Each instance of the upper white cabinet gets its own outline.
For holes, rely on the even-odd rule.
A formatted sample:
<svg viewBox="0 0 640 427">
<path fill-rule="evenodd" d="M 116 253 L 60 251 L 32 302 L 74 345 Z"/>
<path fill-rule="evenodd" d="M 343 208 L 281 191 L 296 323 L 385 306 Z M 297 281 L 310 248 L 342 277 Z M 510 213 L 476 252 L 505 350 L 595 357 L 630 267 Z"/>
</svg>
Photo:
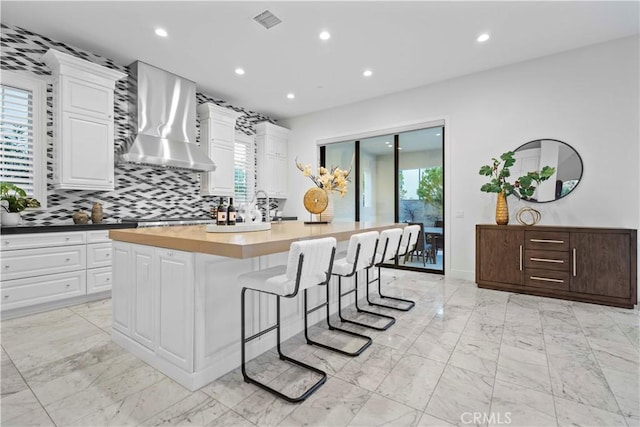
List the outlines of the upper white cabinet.
<svg viewBox="0 0 640 427">
<path fill-rule="evenodd" d="M 212 103 L 205 103 L 198 106 L 197 110 L 200 116 L 201 133 L 200 142 L 201 148 L 205 153 L 216 165 L 216 171 L 201 174 L 201 194 L 230 197 L 234 197 L 235 190 L 234 181 L 234 159 L 235 127 L 236 121 L 242 114 L 227 108 L 221 107 Z"/>
<path fill-rule="evenodd" d="M 126 74 L 50 49 L 41 59 L 53 70 L 54 82 L 54 165 L 53 184 L 56 189 L 104 190 L 114 190 L 114 91 L 116 81 L 125 77 Z"/>
<path fill-rule="evenodd" d="M 256 134 L 257 156 L 257 178 L 258 176 L 257 188 L 266 191 L 270 198 L 287 198 L 287 175 L 286 171 L 288 166 L 287 147 L 289 130 L 285 128 L 266 122 L 262 122 L 255 125 Z"/>
</svg>

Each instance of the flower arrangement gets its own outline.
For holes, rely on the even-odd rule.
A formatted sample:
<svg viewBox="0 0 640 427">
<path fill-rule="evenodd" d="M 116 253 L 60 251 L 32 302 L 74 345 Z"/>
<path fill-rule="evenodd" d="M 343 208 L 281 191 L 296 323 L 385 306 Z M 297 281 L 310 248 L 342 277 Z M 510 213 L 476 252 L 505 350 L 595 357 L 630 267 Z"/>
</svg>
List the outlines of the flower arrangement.
<svg viewBox="0 0 640 427">
<path fill-rule="evenodd" d="M 505 196 L 515 194 L 520 198 L 524 200 L 530 200 L 534 194 L 537 185 L 544 181 L 548 180 L 555 172 L 555 168 L 549 166 L 545 166 L 539 171 L 535 171 L 529 172 L 525 175 L 517 178 L 513 185 L 506 179 L 511 176 L 509 168 L 515 164 L 514 151 L 509 151 L 501 155 L 500 159 L 492 158 L 492 164 L 482 166 L 479 171 L 480 175 L 491 177 L 490 182 L 483 184 L 480 190 L 484 192 L 493 193 L 499 193 L 504 192 Z"/>
<path fill-rule="evenodd" d="M 338 191 L 343 198 L 347 191 L 347 185 L 351 180 L 349 176 L 353 167 L 350 166 L 349 170 L 345 170 L 341 169 L 336 166 L 332 166 L 330 170 L 322 166 L 319 167 L 317 175 L 313 175 L 311 164 L 304 166 L 296 158 L 295 161 L 296 167 L 303 172 L 303 175 L 309 177 L 314 183 L 318 187 L 326 191 Z"/>
</svg>

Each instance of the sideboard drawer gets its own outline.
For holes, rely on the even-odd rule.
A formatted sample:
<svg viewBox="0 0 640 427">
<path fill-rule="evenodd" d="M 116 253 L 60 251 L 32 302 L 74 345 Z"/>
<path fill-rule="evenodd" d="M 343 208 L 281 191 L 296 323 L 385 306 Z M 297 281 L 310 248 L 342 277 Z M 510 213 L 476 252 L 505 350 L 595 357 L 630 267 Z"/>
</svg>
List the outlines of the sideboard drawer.
<svg viewBox="0 0 640 427">
<path fill-rule="evenodd" d="M 62 273 L 30 278 L 11 280 L 5 280 L 2 282 L 1 299 L 1 304 L 2 310 L 12 309 L 83 295 L 85 294 L 86 286 L 86 280 L 85 271 L 76 271 L 74 272 Z"/>
<path fill-rule="evenodd" d="M 570 272 L 527 268 L 525 271 L 525 286 L 529 286 L 533 287 L 542 288 L 562 290 L 569 290 L 570 280 Z"/>
<path fill-rule="evenodd" d="M 112 243 L 107 243 L 91 244 L 87 245 L 87 268 L 91 268 L 111 266 L 112 262 L 111 257 Z"/>
<path fill-rule="evenodd" d="M 569 271 L 570 261 L 570 252 L 534 250 L 525 250 L 525 255 L 524 264 L 525 268 L 532 268 L 548 270 Z"/>
<path fill-rule="evenodd" d="M 52 248 L 32 249 L 28 249 L 17 251 L 2 251 L 1 258 L 2 280 L 8 280 L 70 271 L 83 270 L 86 268 L 86 246 L 82 246 L 72 246 Z"/>
<path fill-rule="evenodd" d="M 553 231 L 525 231 L 525 249 L 561 251 L 568 251 L 570 246 L 569 233 L 567 232 Z"/>
<path fill-rule="evenodd" d="M 58 232 L 54 233 L 39 233 L 27 234 L 3 235 L 1 239 L 1 247 L 3 251 L 19 249 L 42 248 L 49 247 L 73 245 L 84 245 L 86 240 L 84 232 Z"/>
<path fill-rule="evenodd" d="M 109 238 L 109 231 L 110 230 L 107 229 L 103 230 L 99 230 L 87 231 L 87 244 L 111 242 Z"/>
</svg>

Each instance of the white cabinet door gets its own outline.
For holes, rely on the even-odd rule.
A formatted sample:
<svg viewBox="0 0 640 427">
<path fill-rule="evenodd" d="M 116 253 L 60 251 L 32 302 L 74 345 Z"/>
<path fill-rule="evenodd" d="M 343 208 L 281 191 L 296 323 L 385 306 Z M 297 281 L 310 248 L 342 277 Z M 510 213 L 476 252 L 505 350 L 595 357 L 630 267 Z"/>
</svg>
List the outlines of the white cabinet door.
<svg viewBox="0 0 640 427">
<path fill-rule="evenodd" d="M 234 147 L 233 143 L 226 143 L 222 141 L 210 143 L 209 156 L 216 165 L 216 171 L 207 173 L 207 179 L 206 177 L 207 189 L 202 194 L 214 195 L 218 196 L 233 197 L 235 193 L 234 176 L 235 171 L 234 166 Z"/>
<path fill-rule="evenodd" d="M 159 294 L 158 307 L 158 336 L 157 355 L 188 372 L 193 372 L 193 345 L 194 323 L 193 302 L 194 264 L 194 253 L 160 249 L 156 249 L 156 258 L 158 265 L 159 276 L 157 280 L 157 290 Z"/>
<path fill-rule="evenodd" d="M 87 244 L 87 268 L 91 268 L 104 267 L 111 266 L 112 262 L 111 255 L 112 244 L 110 242 L 106 243 Z"/>
<path fill-rule="evenodd" d="M 28 249 L 13 251 L 3 251 L 1 254 L 2 276 L 3 281 L 7 280 L 58 273 L 81 270 L 86 269 L 86 246 L 82 245 L 78 246 L 68 246 L 37 249 Z"/>
<path fill-rule="evenodd" d="M 64 111 L 92 116 L 101 119 L 109 119 L 113 118 L 113 90 L 109 88 L 83 80 L 67 76 L 62 80 L 61 94 L 64 98 L 63 101 Z"/>
<path fill-rule="evenodd" d="M 84 271 L 75 271 L 73 272 L 61 273 L 42 276 L 2 281 L 2 311 L 6 310 L 29 306 L 84 295 L 85 293 L 86 284 Z"/>
<path fill-rule="evenodd" d="M 100 119 L 75 113 L 64 112 L 62 120 L 62 135 L 57 147 L 58 179 L 54 186 L 61 189 L 114 190 L 114 146 L 113 137 L 114 131 L 113 120 Z"/>
<path fill-rule="evenodd" d="M 128 336 L 130 336 L 131 320 L 131 298 L 133 283 L 134 271 L 134 267 L 132 255 L 133 245 L 115 241 L 113 244 L 113 254 L 112 256 L 114 263 L 112 271 L 112 311 L 113 327 Z"/>
<path fill-rule="evenodd" d="M 288 138 L 288 130 L 270 123 L 260 123 L 256 125 L 256 141 L 258 157 L 257 162 L 257 175 L 258 177 L 257 188 L 265 190 L 270 197 L 275 198 L 287 198 L 287 171 L 292 165 L 288 164 L 287 142 Z"/>
<path fill-rule="evenodd" d="M 135 245 L 132 250 L 133 264 L 135 267 L 133 280 L 131 288 L 132 317 L 131 332 L 132 338 L 141 344 L 151 349 L 155 347 L 157 323 L 157 277 L 155 277 L 155 269 L 154 248 L 146 246 L 141 246 Z"/>
</svg>

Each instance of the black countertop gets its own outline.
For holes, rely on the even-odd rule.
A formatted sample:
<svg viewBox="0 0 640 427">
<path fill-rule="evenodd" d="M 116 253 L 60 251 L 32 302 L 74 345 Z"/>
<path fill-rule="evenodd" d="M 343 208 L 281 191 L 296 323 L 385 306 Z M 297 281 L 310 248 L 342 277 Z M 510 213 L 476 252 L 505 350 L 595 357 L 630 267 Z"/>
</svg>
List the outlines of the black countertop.
<svg viewBox="0 0 640 427">
<path fill-rule="evenodd" d="M 110 229 L 135 228 L 137 227 L 137 222 L 106 222 L 95 224 L 91 223 L 85 224 L 66 224 L 44 225 L 32 225 L 2 226 L 0 232 L 3 234 L 15 234 L 38 233 L 63 232 L 74 231 L 86 231 Z"/>
</svg>

